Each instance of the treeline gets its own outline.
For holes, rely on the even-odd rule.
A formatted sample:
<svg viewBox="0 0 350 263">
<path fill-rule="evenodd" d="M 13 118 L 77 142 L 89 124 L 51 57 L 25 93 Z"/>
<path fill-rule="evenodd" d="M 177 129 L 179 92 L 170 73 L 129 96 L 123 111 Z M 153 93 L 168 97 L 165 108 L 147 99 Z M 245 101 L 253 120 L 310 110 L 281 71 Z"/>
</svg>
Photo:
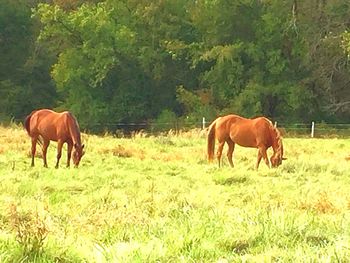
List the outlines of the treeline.
<svg viewBox="0 0 350 263">
<path fill-rule="evenodd" d="M 350 78 L 347 53 L 350 49 L 350 38 L 347 30 L 350 25 L 350 2 L 346 0 L 292 0 L 288 1 L 274 0 L 123 0 L 88 1 L 75 0 L 0 0 L 0 120 L 21 119 L 33 109 L 46 107 L 61 110 L 69 109 L 77 116 L 83 128 L 89 128 L 99 123 L 156 121 L 163 122 L 200 120 L 204 116 L 208 121 L 221 114 L 234 113 L 249 117 L 264 115 L 283 122 L 307 122 L 311 121 L 348 122 L 350 110 Z"/>
</svg>

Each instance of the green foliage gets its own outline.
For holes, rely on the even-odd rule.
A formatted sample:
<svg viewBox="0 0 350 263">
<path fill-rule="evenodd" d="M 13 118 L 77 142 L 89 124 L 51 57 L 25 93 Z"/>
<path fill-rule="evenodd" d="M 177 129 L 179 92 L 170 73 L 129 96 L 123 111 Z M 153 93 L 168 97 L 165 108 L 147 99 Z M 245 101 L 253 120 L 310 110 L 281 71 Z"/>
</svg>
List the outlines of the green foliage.
<svg viewBox="0 0 350 263">
<path fill-rule="evenodd" d="M 183 106 L 184 110 L 183 110 L 185 117 L 185 122 L 192 123 L 197 123 L 204 117 L 208 119 L 213 119 L 215 116 L 215 109 L 210 104 L 210 99 L 211 95 L 208 93 L 203 93 L 203 90 L 193 92 L 186 90 L 182 85 L 177 88 L 177 101 Z"/>
<path fill-rule="evenodd" d="M 27 58 L 30 48 L 31 29 L 32 23 L 30 20 L 30 11 L 23 7 L 23 3 L 20 1 L 13 1 L 1 0 L 0 3 L 1 7 L 0 14 L 0 67 L 0 112 L 4 115 L 2 118 L 7 119 L 17 117 L 19 112 L 22 113 L 27 104 L 28 99 L 26 95 L 26 91 L 20 86 L 19 81 L 21 77 L 21 69 Z"/>
<path fill-rule="evenodd" d="M 111 77 L 111 73 L 119 74 L 119 69 L 129 63 L 121 61 L 132 55 L 132 48 L 135 41 L 135 35 L 122 18 L 121 14 L 127 11 L 125 6 L 120 3 L 115 5 L 111 2 L 105 2 L 94 5 L 84 4 L 75 12 L 67 12 L 57 6 L 52 6 L 45 4 L 39 5 L 36 14 L 45 26 L 40 35 L 41 41 L 50 41 L 55 49 L 60 53 L 57 63 L 53 67 L 52 74 L 58 90 L 64 99 L 64 103 L 58 108 L 70 108 L 78 116 L 84 127 L 92 127 L 97 123 L 106 122 L 110 116 L 114 116 L 115 121 L 126 119 L 139 119 L 145 115 L 137 116 L 138 109 L 143 104 L 136 99 L 136 93 L 130 91 L 139 84 L 137 80 L 133 83 L 127 83 L 120 77 L 117 81 L 118 86 L 110 81 L 117 79 Z M 131 105 L 139 105 L 133 110 Z M 58 37 L 63 43 L 55 41 Z M 119 98 L 124 98 L 121 103 Z M 63 51 L 61 45 L 65 46 Z"/>
<path fill-rule="evenodd" d="M 229 101 L 228 98 L 233 98 L 239 94 L 244 87 L 244 77 L 245 67 L 242 61 L 240 52 L 243 48 L 242 43 L 228 46 L 216 46 L 212 49 L 206 52 L 202 56 L 203 61 L 216 61 L 215 65 L 208 71 L 204 73 L 202 78 L 202 82 L 210 86 L 213 91 L 216 100 L 216 104 L 220 105 L 221 107 L 225 107 Z"/>
<path fill-rule="evenodd" d="M 177 124 L 177 117 L 175 113 L 169 110 L 165 109 L 159 115 L 155 121 L 155 126 L 154 130 L 164 131 L 169 130 L 176 130 L 178 129 Z"/>
<path fill-rule="evenodd" d="M 1 7 L 0 14 L 0 42 L 1 40 L 0 49 L 1 58 L 0 69 L 0 81 L 10 77 L 19 75 L 18 70 L 25 62 L 29 52 L 30 52 L 32 23 L 33 23 L 30 19 L 30 10 L 24 6 L 24 1 L 16 0 L 1 0 L 0 3 Z"/>
<path fill-rule="evenodd" d="M 20 86 L 17 85 L 10 80 L 4 80 L 0 82 L 0 112 L 7 114 L 11 118 L 15 117 L 10 113 L 12 113 L 18 111 L 27 103 L 25 99 L 25 96 L 21 96 L 23 91 Z"/>
<path fill-rule="evenodd" d="M 288 122 L 318 120 L 345 121 L 350 108 L 347 84 L 350 80 L 348 69 L 349 36 L 347 32 L 349 4 L 341 0 L 319 1 L 256 1 L 248 0 L 228 1 L 224 0 L 210 1 L 163 0 L 156 1 L 112 0 L 68 1 L 64 0 L 46 1 L 1 0 L 0 23 L 1 58 L 0 67 L 1 94 L 17 102 L 11 103 L 2 99 L 1 111 L 4 118 L 22 118 L 34 108 L 46 107 L 73 111 L 86 129 L 104 123 L 122 122 L 139 122 L 157 118 L 162 111 L 168 109 L 180 117 L 214 116 L 225 113 L 239 113 L 249 117 L 256 115 L 265 115 Z M 178 90 L 181 86 L 186 88 L 189 101 L 179 97 Z M 209 100 L 194 99 L 204 93 L 210 94 Z"/>
<path fill-rule="evenodd" d="M 15 0 L 13 1 L 1 0 L 0 21 L 0 58 L 0 103 L 1 121 L 12 118 L 17 121 L 23 119 L 29 112 L 35 108 L 48 107 L 53 107 L 58 98 L 54 88 L 53 83 L 49 75 L 49 69 L 52 63 L 52 54 L 48 52 L 44 45 L 40 46 L 35 43 L 38 30 L 36 21 L 32 20 L 30 6 L 27 1 Z"/>
</svg>

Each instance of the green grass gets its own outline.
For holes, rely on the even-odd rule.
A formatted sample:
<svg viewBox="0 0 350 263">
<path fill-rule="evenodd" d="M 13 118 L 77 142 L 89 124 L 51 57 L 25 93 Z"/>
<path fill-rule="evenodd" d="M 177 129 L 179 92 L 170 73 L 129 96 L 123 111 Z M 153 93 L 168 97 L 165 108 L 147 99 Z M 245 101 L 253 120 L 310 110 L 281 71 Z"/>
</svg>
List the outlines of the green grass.
<svg viewBox="0 0 350 263">
<path fill-rule="evenodd" d="M 230 169 L 224 156 L 224 167 L 219 169 L 216 163 L 208 164 L 206 160 L 206 143 L 204 133 L 194 132 L 154 137 L 139 134 L 130 139 L 124 138 L 120 139 L 107 135 L 101 137 L 84 134 L 83 139 L 88 149 L 79 169 L 65 168 L 66 151 L 62 157 L 60 169 L 54 169 L 56 144 L 50 143 L 48 159 L 49 169 L 43 168 L 42 158 L 36 158 L 36 167 L 30 168 L 30 140 L 21 128 L 0 128 L 0 262 L 350 262 L 350 164 L 349 157 L 350 141 L 346 139 L 284 139 L 286 161 L 278 169 L 268 169 L 262 162 L 258 171 L 253 170 L 258 150 L 236 146 L 234 158 L 235 167 Z M 45 237 L 41 244 L 34 243 L 41 237 Z"/>
</svg>

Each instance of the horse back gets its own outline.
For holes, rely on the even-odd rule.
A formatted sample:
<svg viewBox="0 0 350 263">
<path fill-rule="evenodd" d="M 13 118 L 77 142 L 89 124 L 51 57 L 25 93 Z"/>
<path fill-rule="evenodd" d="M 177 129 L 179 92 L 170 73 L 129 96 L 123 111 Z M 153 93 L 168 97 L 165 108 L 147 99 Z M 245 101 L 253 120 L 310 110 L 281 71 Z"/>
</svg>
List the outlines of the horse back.
<svg viewBox="0 0 350 263">
<path fill-rule="evenodd" d="M 244 147 L 258 147 L 261 145 L 268 147 L 270 147 L 272 143 L 271 132 L 272 123 L 265 117 L 260 117 L 253 119 L 249 119 L 241 117 L 237 115 L 228 115 L 223 117 L 218 121 L 217 126 L 217 138 L 223 142 L 229 138 L 234 142 Z"/>
<path fill-rule="evenodd" d="M 37 135 L 41 135 L 45 139 L 56 141 L 60 139 L 65 141 L 69 139 L 70 135 L 69 126 L 70 122 L 69 119 L 72 118 L 70 113 L 66 111 L 64 112 L 58 113 L 54 111 L 47 109 L 43 109 L 37 111 L 33 113 L 30 119 L 30 130 L 31 134 Z"/>
<path fill-rule="evenodd" d="M 216 138 L 220 141 L 226 141 L 230 139 L 239 145 L 252 147 L 252 142 L 254 139 L 251 129 L 249 125 L 250 123 L 249 119 L 244 118 L 237 115 L 227 115 L 222 117 L 216 121 Z"/>
</svg>

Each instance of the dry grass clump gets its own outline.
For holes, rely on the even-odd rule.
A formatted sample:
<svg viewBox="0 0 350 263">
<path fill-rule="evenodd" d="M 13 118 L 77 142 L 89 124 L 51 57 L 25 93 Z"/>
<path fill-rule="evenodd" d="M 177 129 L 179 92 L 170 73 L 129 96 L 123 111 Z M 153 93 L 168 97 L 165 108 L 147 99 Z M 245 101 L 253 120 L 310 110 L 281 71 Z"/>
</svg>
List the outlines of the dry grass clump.
<svg viewBox="0 0 350 263">
<path fill-rule="evenodd" d="M 37 254 L 41 252 L 43 248 L 45 240 L 49 234 L 52 223 L 47 207 L 38 207 L 34 210 L 23 211 L 19 211 L 18 207 L 14 204 L 10 204 L 9 219 L 12 229 L 16 235 L 16 240 L 23 248 L 25 254 L 33 253 Z"/>
<path fill-rule="evenodd" d="M 133 151 L 134 153 L 133 149 L 127 148 L 123 147 L 125 146 L 119 145 L 118 146 L 112 149 L 111 150 L 112 154 L 115 156 L 127 158 L 129 158 L 133 156 Z"/>
<path fill-rule="evenodd" d="M 193 128 L 195 129 L 185 130 L 177 130 L 171 129 L 167 131 L 158 133 L 158 137 L 166 137 L 170 138 L 175 137 L 179 137 L 188 139 L 195 138 L 206 138 L 208 130 L 207 128 L 203 129 L 199 128 Z M 150 137 L 152 136 L 147 136 Z"/>
<path fill-rule="evenodd" d="M 30 141 L 29 137 L 23 128 L 19 126 L 14 128 L 9 128 L 1 127 L 0 125 L 0 139 L 1 143 L 0 148 L 0 154 L 6 154 L 6 152 L 23 152 L 23 154 L 26 154 L 26 152 L 30 147 Z"/>
<path fill-rule="evenodd" d="M 204 129 L 199 128 L 195 128 L 187 131 L 180 130 L 177 134 L 179 137 L 186 138 L 207 138 L 208 128 Z"/>
<path fill-rule="evenodd" d="M 25 130 L 20 128 L 10 128 L 0 127 L 0 140 L 5 143 L 9 144 L 16 143 L 24 143 L 27 141 L 28 137 L 28 136 Z"/>
<path fill-rule="evenodd" d="M 143 150 L 134 148 L 135 147 L 125 147 L 121 145 L 117 145 L 116 147 L 110 148 L 103 148 L 99 150 L 99 153 L 106 154 L 110 154 L 110 153 L 114 156 L 125 158 L 129 158 L 134 157 L 138 158 L 142 160 L 145 158 L 145 154 Z"/>
<path fill-rule="evenodd" d="M 182 160 L 184 159 L 184 155 L 180 153 L 158 153 L 160 154 L 156 154 L 152 155 L 151 159 L 156 160 L 167 161 L 165 162 L 176 161 Z"/>
<path fill-rule="evenodd" d="M 145 130 L 138 130 L 140 131 L 135 131 L 131 133 L 131 137 L 134 138 L 144 138 L 148 136 L 148 135 Z"/>
<path fill-rule="evenodd" d="M 339 209 L 336 206 L 330 199 L 327 193 L 325 192 L 321 192 L 316 199 L 308 202 L 301 202 L 300 208 L 306 210 L 312 210 L 318 213 L 322 214 L 335 213 L 339 213 Z"/>
</svg>

